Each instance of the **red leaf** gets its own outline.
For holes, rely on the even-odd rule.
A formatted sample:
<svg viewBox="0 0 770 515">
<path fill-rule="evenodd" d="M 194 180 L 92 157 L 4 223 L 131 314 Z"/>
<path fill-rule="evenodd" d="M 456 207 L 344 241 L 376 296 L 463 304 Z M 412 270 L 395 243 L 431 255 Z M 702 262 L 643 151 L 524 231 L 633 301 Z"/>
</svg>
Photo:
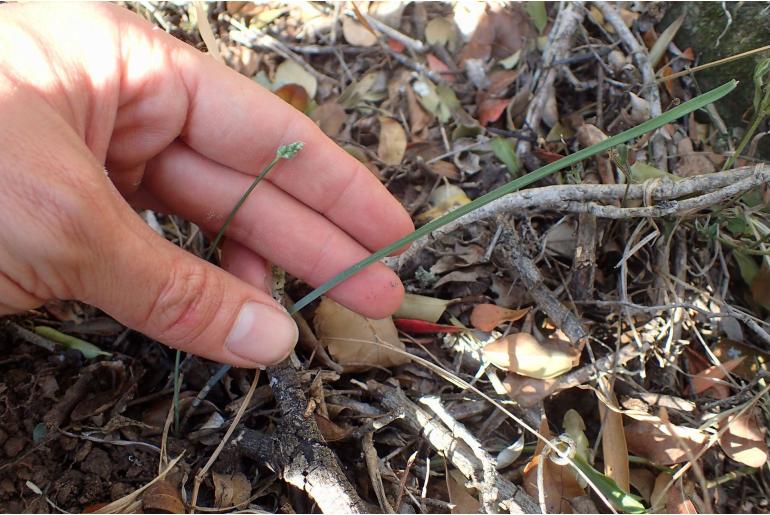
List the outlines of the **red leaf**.
<svg viewBox="0 0 770 515">
<path fill-rule="evenodd" d="M 455 75 L 452 73 L 450 68 L 442 61 L 431 53 L 429 53 L 425 56 L 430 70 L 438 74 L 442 77 L 448 82 L 455 82 Z"/>
<path fill-rule="evenodd" d="M 484 99 L 479 105 L 478 110 L 478 120 L 481 125 L 485 126 L 490 123 L 497 121 L 505 110 L 511 99 L 492 99 Z"/>
<path fill-rule="evenodd" d="M 388 38 L 387 43 L 390 48 L 394 51 L 398 53 L 402 53 L 405 49 L 406 48 L 404 44 L 399 41 L 392 38 Z"/>
<path fill-rule="evenodd" d="M 399 318 L 401 319 L 394 319 L 394 323 L 398 329 L 406 332 L 418 334 L 454 333 L 462 331 L 462 328 L 450 325 L 440 324 L 414 319 Z"/>
<path fill-rule="evenodd" d="M 560 154 L 545 150 L 541 149 L 535 149 L 533 152 L 537 157 L 549 164 L 559 160 L 565 157 Z"/>
</svg>

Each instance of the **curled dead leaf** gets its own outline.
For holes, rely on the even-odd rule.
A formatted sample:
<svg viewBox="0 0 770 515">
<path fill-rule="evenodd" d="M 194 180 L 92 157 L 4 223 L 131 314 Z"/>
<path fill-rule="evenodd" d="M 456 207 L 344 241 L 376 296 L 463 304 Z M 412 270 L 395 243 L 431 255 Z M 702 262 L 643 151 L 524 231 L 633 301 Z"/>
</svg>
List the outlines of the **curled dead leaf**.
<svg viewBox="0 0 770 515">
<path fill-rule="evenodd" d="M 757 468 L 762 467 L 768 460 L 768 448 L 765 442 L 765 432 L 757 421 L 757 409 L 751 409 L 741 416 L 731 415 L 719 427 L 728 426 L 726 430 L 719 439 L 719 444 L 726 454 L 732 459 L 748 466 Z"/>
<path fill-rule="evenodd" d="M 399 122 L 389 117 L 380 117 L 380 130 L 378 150 L 378 156 L 381 161 L 387 165 L 394 166 L 400 165 L 403 159 L 406 150 L 407 142 L 406 134 L 403 128 Z"/>
<path fill-rule="evenodd" d="M 285 84 L 274 91 L 275 94 L 301 112 L 305 112 L 308 107 L 310 99 L 307 92 L 304 87 L 297 84 Z"/>
<path fill-rule="evenodd" d="M 530 308 L 525 308 L 516 310 L 500 307 L 494 304 L 479 304 L 474 307 L 470 317 L 471 324 L 476 328 L 488 332 L 506 322 L 513 322 L 522 318 L 529 312 Z"/>
<path fill-rule="evenodd" d="M 580 352 L 572 347 L 569 343 L 561 340 L 549 340 L 544 343 L 539 342 L 535 337 L 528 333 L 516 333 L 498 339 L 488 344 L 481 350 L 485 359 L 502 369 L 525 376 L 540 379 L 547 379 L 556 377 L 570 370 L 579 363 Z"/>
<path fill-rule="evenodd" d="M 349 428 L 344 428 L 335 423 L 331 420 L 315 412 L 315 420 L 320 431 L 323 437 L 326 442 L 334 442 L 342 440 L 348 437 L 353 430 Z"/>
<path fill-rule="evenodd" d="M 376 320 L 364 317 L 342 306 L 329 298 L 324 297 L 315 312 L 314 323 L 317 335 L 322 344 L 326 346 L 333 359 L 342 366 L 346 372 L 351 372 L 367 370 L 373 367 L 389 367 L 408 363 L 409 359 L 401 354 L 389 351 L 380 346 L 369 343 L 375 341 L 404 351 L 405 345 L 399 340 L 397 330 L 391 318 Z"/>
</svg>

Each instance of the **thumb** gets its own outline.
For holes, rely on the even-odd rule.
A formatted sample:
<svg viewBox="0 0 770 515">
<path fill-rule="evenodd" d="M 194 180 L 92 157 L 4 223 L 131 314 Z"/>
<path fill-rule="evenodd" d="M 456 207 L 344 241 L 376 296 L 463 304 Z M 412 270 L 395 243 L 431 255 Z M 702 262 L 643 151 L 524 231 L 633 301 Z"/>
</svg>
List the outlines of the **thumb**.
<svg viewBox="0 0 770 515">
<path fill-rule="evenodd" d="M 249 285 L 230 274 L 177 247 L 156 234 L 132 213 L 131 220 L 124 220 L 118 235 L 101 239 L 107 247 L 100 249 L 100 261 L 89 294 L 83 300 L 100 308 L 128 326 L 170 346 L 217 361 L 243 367 L 267 366 L 278 362 L 286 357 L 296 343 L 299 333 L 294 322 L 282 307 L 266 292 Z"/>
</svg>

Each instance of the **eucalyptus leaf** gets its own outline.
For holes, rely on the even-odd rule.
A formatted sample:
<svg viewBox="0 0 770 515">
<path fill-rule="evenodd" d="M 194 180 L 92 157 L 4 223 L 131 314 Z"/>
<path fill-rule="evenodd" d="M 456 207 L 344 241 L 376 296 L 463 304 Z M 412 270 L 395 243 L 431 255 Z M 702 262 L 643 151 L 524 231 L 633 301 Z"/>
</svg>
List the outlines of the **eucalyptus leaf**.
<svg viewBox="0 0 770 515">
<path fill-rule="evenodd" d="M 583 457 L 576 455 L 572 458 L 574 463 L 591 481 L 594 486 L 612 503 L 614 507 L 627 513 L 645 513 L 646 510 L 639 497 L 626 492 L 618 486 L 614 480 L 593 468 Z"/>
<path fill-rule="evenodd" d="M 535 1 L 529 1 L 525 3 L 525 9 L 539 33 L 542 33 L 548 21 L 545 2 L 541 0 L 537 0 Z"/>
<path fill-rule="evenodd" d="M 496 157 L 506 165 L 511 176 L 516 177 L 520 169 L 519 161 L 514 148 L 509 139 L 497 137 L 490 142 L 490 145 Z"/>
<path fill-rule="evenodd" d="M 63 333 L 47 326 L 36 326 L 33 331 L 39 335 L 67 347 L 80 351 L 86 359 L 92 359 L 101 356 L 110 356 L 111 354 L 102 350 L 98 347 L 86 341 Z"/>
</svg>

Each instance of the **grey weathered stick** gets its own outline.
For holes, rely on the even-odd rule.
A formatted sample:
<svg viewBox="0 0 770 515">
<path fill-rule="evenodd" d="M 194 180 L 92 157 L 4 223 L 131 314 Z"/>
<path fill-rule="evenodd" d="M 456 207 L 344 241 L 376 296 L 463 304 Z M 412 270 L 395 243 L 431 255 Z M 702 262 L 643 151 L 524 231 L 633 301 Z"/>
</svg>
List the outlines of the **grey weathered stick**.
<svg viewBox="0 0 770 515">
<path fill-rule="evenodd" d="M 426 396 L 421 398 L 419 402 L 429 408 L 436 414 L 452 433 L 455 437 L 459 438 L 469 446 L 482 465 L 482 472 L 480 494 L 483 506 L 487 513 L 498 513 L 498 506 L 502 500 L 499 495 L 499 491 L 496 486 L 498 474 L 495 461 L 483 448 L 481 444 L 464 425 L 460 423 L 446 410 L 438 396 Z"/>
<path fill-rule="evenodd" d="M 599 216 L 606 214 L 614 217 L 625 212 L 620 208 L 610 209 L 597 203 L 617 202 L 625 196 L 629 200 L 647 199 L 664 203 L 657 212 L 654 205 L 647 208 L 627 208 L 636 216 L 668 215 L 679 211 L 707 207 L 709 202 L 718 202 L 754 187 L 770 183 L 770 165 L 762 163 L 756 165 L 741 167 L 722 172 L 695 176 L 677 181 L 662 179 L 651 180 L 641 184 L 622 185 L 586 184 L 549 186 L 518 191 L 502 197 L 447 224 L 413 243 L 403 254 L 387 261 L 393 268 L 400 269 L 415 259 L 422 249 L 443 236 L 471 223 L 490 218 L 503 213 L 525 214 L 529 212 L 553 211 L 562 212 L 591 212 Z M 671 204 L 667 201 L 692 195 L 701 195 L 700 205 L 688 200 Z M 724 188 L 729 188 L 726 192 L 713 196 L 704 196 Z M 597 207 L 585 207 L 590 203 Z"/>
<path fill-rule="evenodd" d="M 524 251 L 525 246 L 521 243 L 516 233 L 511 217 L 502 216 L 497 219 L 503 227 L 503 235 L 498 243 L 496 250 L 506 263 L 512 265 L 523 285 L 537 305 L 568 338 L 571 343 L 576 346 L 587 336 L 586 331 L 577 316 L 565 307 L 545 284 L 542 276 L 535 263 Z"/>
<path fill-rule="evenodd" d="M 284 481 L 305 492 L 317 503 L 323 513 L 367 513 L 372 510 L 359 496 L 343 472 L 335 455 L 325 443 L 313 416 L 306 419 L 303 415 L 308 403 L 298 374 L 289 359 L 268 369 L 271 387 L 282 414 L 273 443 L 263 442 L 267 447 L 272 447 L 274 464 Z"/>
<path fill-rule="evenodd" d="M 641 96 L 650 104 L 650 114 L 652 118 L 659 116 L 662 112 L 660 94 L 654 71 L 649 61 L 646 49 L 638 42 L 621 17 L 615 6 L 603 1 L 594 1 L 594 5 L 601 11 L 605 21 L 611 25 L 622 42 L 631 54 L 642 75 L 642 85 Z M 666 144 L 659 132 L 654 132 L 651 139 L 652 161 L 660 170 L 667 170 L 666 159 Z"/>
<path fill-rule="evenodd" d="M 398 421 L 414 433 L 423 435 L 431 446 L 447 458 L 467 479 L 472 481 L 482 476 L 483 472 L 482 464 L 467 444 L 455 437 L 448 428 L 437 419 L 410 400 L 400 389 L 391 387 L 370 380 L 367 384 L 370 391 L 383 407 L 389 410 L 402 410 L 404 417 Z M 526 492 L 501 476 L 497 475 L 494 482 L 503 508 L 513 513 L 540 513 L 539 506 Z"/>
<path fill-rule="evenodd" d="M 526 125 L 537 131 L 542 119 L 542 115 L 547 101 L 554 93 L 554 84 L 559 72 L 559 66 L 554 66 L 554 62 L 563 60 L 567 57 L 572 46 L 572 39 L 584 16 L 583 11 L 574 4 L 570 3 L 561 10 L 554 21 L 554 26 L 550 32 L 542 59 L 544 72 L 538 81 L 535 88 L 535 96 L 530 103 L 525 116 Z M 517 145 L 517 154 L 522 155 L 528 153 L 531 147 L 531 142 L 524 140 L 520 140 Z"/>
</svg>

